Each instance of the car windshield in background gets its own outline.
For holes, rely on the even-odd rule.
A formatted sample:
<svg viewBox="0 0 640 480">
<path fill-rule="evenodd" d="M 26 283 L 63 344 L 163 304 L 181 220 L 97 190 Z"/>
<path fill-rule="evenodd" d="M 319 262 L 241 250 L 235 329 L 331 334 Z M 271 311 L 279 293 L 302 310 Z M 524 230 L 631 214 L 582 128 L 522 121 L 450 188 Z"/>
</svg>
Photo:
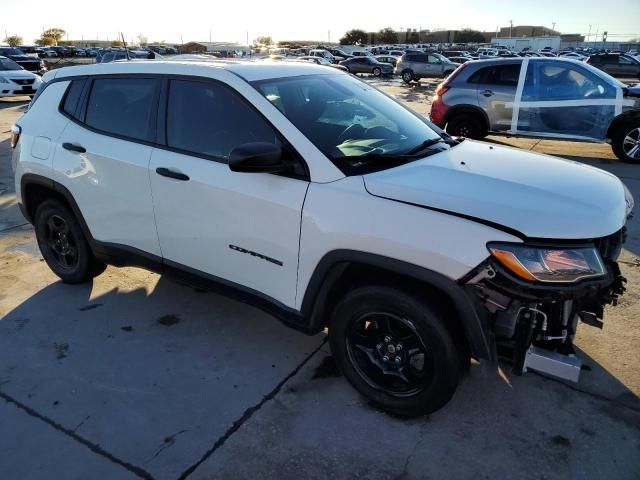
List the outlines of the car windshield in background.
<svg viewBox="0 0 640 480">
<path fill-rule="evenodd" d="M 0 58 L 0 71 L 5 71 L 22 70 L 22 67 L 12 60 L 4 58 Z"/>
<path fill-rule="evenodd" d="M 15 48 L 0 48 L 0 55 L 10 55 L 14 56 L 21 55 L 25 55 L 25 54 L 22 50 Z"/>
<path fill-rule="evenodd" d="M 290 78 L 280 78 L 253 82 L 254 86 L 300 130 L 310 141 L 347 174 L 355 174 L 384 169 L 397 164 L 421 157 L 417 155 L 422 149 L 442 141 L 442 137 L 425 122 L 396 102 L 368 84 L 348 75 L 309 75 Z"/>
</svg>

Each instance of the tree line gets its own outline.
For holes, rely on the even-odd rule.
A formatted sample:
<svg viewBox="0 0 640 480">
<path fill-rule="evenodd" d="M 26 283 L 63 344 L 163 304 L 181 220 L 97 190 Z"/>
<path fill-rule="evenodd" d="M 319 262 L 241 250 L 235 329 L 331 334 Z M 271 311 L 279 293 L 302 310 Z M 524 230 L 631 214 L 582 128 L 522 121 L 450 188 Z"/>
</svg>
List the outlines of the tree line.
<svg viewBox="0 0 640 480">
<path fill-rule="evenodd" d="M 369 34 L 365 31 L 361 29 L 353 29 L 346 32 L 344 36 L 340 39 L 340 44 L 345 45 L 351 45 L 372 43 L 389 44 L 394 44 L 399 43 L 401 37 L 405 37 L 402 43 L 420 43 L 420 37 L 417 31 L 400 32 L 400 34 L 390 27 L 380 29 L 377 33 L 371 34 L 371 40 L 369 40 Z M 464 29 L 455 32 L 455 41 L 461 43 L 481 43 L 486 40 L 482 32 L 471 29 Z M 425 30 L 427 34 L 431 32 Z"/>
</svg>

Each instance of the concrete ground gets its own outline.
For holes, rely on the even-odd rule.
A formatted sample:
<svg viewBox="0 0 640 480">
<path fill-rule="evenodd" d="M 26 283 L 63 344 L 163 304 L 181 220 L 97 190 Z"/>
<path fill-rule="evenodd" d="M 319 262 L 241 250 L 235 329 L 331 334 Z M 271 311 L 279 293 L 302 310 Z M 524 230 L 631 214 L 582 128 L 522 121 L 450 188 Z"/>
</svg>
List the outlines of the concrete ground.
<svg viewBox="0 0 640 480">
<path fill-rule="evenodd" d="M 10 166 L 9 127 L 20 114 L 24 102 L 0 100 L 0 479 L 157 478 L 161 479 L 274 478 L 336 478 L 405 479 L 421 478 L 640 479 L 640 346 L 637 322 L 640 317 L 640 221 L 633 219 L 621 266 L 629 280 L 628 291 L 618 307 L 608 308 L 603 331 L 581 325 L 577 342 L 586 365 L 580 385 L 567 384 L 535 374 L 515 378 L 504 364 L 503 376 L 482 365 L 474 364 L 451 402 L 432 416 L 409 420 L 394 418 L 369 406 L 337 372 L 323 335 L 307 337 L 288 329 L 256 309 L 139 269 L 111 267 L 89 285 L 62 285 L 43 263 L 31 229 L 17 209 Z M 605 145 L 490 137 L 494 141 L 589 163 L 619 175 L 640 200 L 640 167 L 620 164 Z M 371 80 L 418 111 L 426 114 L 434 82 L 408 87 L 395 80 Z"/>
</svg>

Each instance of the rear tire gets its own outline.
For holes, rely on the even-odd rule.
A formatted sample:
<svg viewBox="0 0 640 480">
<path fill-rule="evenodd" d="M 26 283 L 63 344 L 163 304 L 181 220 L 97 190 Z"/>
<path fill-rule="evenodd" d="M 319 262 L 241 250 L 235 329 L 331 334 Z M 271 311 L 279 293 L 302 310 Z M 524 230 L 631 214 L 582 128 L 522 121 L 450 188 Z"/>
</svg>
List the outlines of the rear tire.
<svg viewBox="0 0 640 480">
<path fill-rule="evenodd" d="M 66 205 L 55 199 L 49 199 L 39 205 L 35 212 L 34 223 L 37 241 L 42 255 L 50 269 L 66 283 L 72 284 L 85 282 L 100 274 L 106 269 L 106 265 L 96 260 L 76 218 Z"/>
<path fill-rule="evenodd" d="M 407 84 L 408 84 L 415 80 L 413 72 L 410 70 L 404 70 L 401 74 L 402 80 Z"/>
<path fill-rule="evenodd" d="M 457 348 L 452 335 L 445 325 L 445 318 L 433 308 L 413 296 L 393 288 L 382 286 L 368 286 L 358 288 L 346 294 L 336 307 L 329 328 L 329 336 L 332 352 L 341 370 L 352 386 L 379 408 L 397 415 L 406 416 L 416 416 L 434 412 L 446 404 L 454 394 L 464 369 L 464 354 Z"/>
<path fill-rule="evenodd" d="M 483 127 L 481 122 L 476 115 L 466 113 L 462 113 L 455 116 L 450 120 L 448 122 L 446 128 L 447 133 L 454 136 L 459 136 L 474 139 L 480 139 L 486 136 L 486 131 Z"/>
<path fill-rule="evenodd" d="M 640 120 L 636 119 L 625 123 L 617 128 L 612 136 L 611 145 L 613 152 L 621 161 L 628 163 L 640 164 Z"/>
</svg>

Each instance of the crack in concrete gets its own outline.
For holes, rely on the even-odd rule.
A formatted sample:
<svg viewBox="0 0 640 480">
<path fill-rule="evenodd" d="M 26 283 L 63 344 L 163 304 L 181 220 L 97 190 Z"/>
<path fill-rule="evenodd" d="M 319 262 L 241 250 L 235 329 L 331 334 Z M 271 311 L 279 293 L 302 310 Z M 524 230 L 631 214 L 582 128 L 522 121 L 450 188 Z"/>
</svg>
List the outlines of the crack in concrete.
<svg viewBox="0 0 640 480">
<path fill-rule="evenodd" d="M 408 468 L 412 458 L 414 457 L 417 452 L 419 445 L 423 442 L 424 436 L 424 430 L 426 421 L 420 426 L 419 433 L 419 437 L 411 451 L 405 460 L 403 469 L 398 476 L 395 477 L 394 480 L 402 480 L 409 477 L 409 473 Z"/>
<path fill-rule="evenodd" d="M 246 422 L 269 401 L 273 399 L 281 390 L 286 383 L 297 374 L 308 361 L 320 351 L 327 341 L 326 336 L 319 346 L 315 349 L 306 357 L 281 381 L 267 394 L 263 397 L 261 401 L 257 404 L 247 408 L 244 412 L 218 440 L 217 440 L 210 449 L 206 451 L 198 461 L 186 469 L 178 478 L 178 480 L 183 480 L 190 476 L 192 473 L 216 451 L 223 446 L 226 441 Z"/>
<path fill-rule="evenodd" d="M 15 399 L 4 392 L 0 391 L 0 398 L 4 399 L 6 402 L 14 405 L 29 415 L 46 423 L 50 426 L 88 448 L 88 449 L 113 463 L 117 464 L 141 478 L 149 480 L 153 479 L 152 475 L 143 469 L 118 458 L 105 450 L 96 444 L 75 433 L 76 432 L 65 427 L 53 420 L 39 413 L 30 407 Z"/>
<path fill-rule="evenodd" d="M 142 464 L 146 465 L 154 459 L 163 451 L 168 448 L 169 448 L 175 444 L 177 436 L 188 431 L 189 430 L 183 429 L 173 434 L 168 436 L 163 439 L 163 444 L 159 447 L 157 449 L 151 457 Z"/>
<path fill-rule="evenodd" d="M 15 225 L 1 229 L 0 230 L 0 234 L 16 229 L 29 225 L 31 224 L 27 222 L 21 224 Z"/>
</svg>

